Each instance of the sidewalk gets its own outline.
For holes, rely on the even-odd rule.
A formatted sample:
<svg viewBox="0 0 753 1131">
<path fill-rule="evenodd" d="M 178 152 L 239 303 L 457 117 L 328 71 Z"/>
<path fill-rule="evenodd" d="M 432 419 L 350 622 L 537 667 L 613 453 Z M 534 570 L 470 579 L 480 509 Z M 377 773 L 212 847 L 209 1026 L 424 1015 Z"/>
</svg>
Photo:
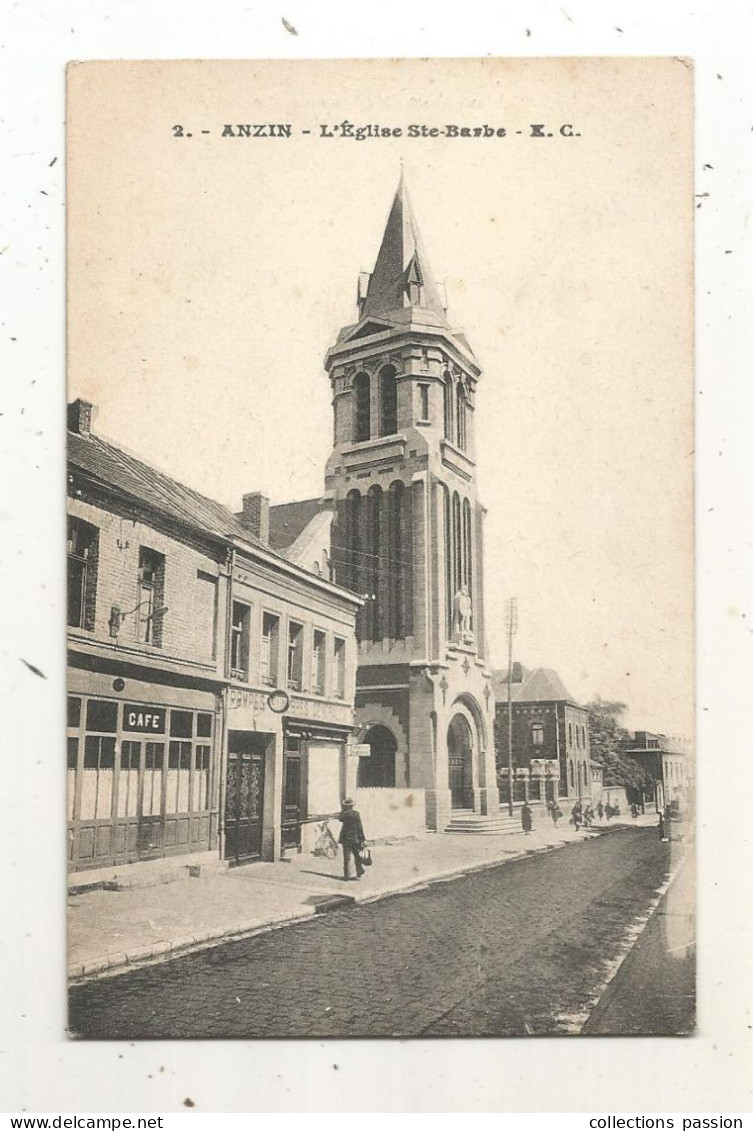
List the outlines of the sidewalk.
<svg viewBox="0 0 753 1131">
<path fill-rule="evenodd" d="M 341 853 L 334 860 L 304 854 L 276 863 L 258 863 L 207 876 L 118 891 L 96 890 L 70 895 L 68 909 L 68 978 L 75 982 L 122 971 L 178 953 L 183 953 L 313 916 L 339 901 L 366 902 L 419 887 L 429 882 L 454 877 L 537 852 L 547 851 L 627 825 L 656 823 L 647 817 L 633 821 L 624 819 L 598 825 L 590 833 L 576 832 L 565 821 L 555 830 L 548 819 L 528 835 L 518 833 L 484 836 L 457 833 L 426 833 L 414 839 L 374 846 L 374 864 L 359 882 L 343 882 Z"/>
</svg>

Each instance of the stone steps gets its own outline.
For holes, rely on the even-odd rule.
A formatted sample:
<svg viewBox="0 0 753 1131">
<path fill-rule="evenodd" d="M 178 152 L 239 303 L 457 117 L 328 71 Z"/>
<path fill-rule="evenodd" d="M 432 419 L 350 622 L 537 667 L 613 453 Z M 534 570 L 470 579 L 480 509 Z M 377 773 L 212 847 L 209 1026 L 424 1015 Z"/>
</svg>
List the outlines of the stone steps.
<svg viewBox="0 0 753 1131">
<path fill-rule="evenodd" d="M 521 832 L 521 822 L 519 809 L 511 817 L 507 812 L 491 815 L 481 815 L 470 811 L 454 810 L 450 823 L 444 831 L 452 833 L 462 833 L 478 835 L 501 835 Z"/>
</svg>

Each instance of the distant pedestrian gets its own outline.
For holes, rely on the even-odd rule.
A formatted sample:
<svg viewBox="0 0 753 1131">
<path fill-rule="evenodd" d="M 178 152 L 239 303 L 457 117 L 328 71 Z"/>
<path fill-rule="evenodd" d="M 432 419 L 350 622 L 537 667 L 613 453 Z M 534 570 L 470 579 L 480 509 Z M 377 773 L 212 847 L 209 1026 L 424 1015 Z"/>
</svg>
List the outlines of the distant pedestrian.
<svg viewBox="0 0 753 1131">
<path fill-rule="evenodd" d="M 605 814 L 608 823 L 614 814 L 614 811 L 609 801 L 608 801 L 605 808 Z"/>
<path fill-rule="evenodd" d="M 596 812 L 600 821 L 603 819 L 604 813 L 604 809 L 603 802 L 599 801 Z"/>
<path fill-rule="evenodd" d="M 658 827 L 659 837 L 661 841 L 666 841 L 666 833 L 664 817 L 662 812 L 660 811 L 658 815 Z"/>
<path fill-rule="evenodd" d="M 573 805 L 571 813 L 571 822 L 575 826 L 575 831 L 579 831 L 580 826 L 583 821 L 583 809 L 581 803 L 578 801 Z"/>
<path fill-rule="evenodd" d="M 342 822 L 339 838 L 339 842 L 343 849 L 343 864 L 345 881 L 350 880 L 350 858 L 354 859 L 356 875 L 355 880 L 360 879 L 364 871 L 361 855 L 366 840 L 360 815 L 354 807 L 353 801 L 347 797 L 342 803 L 342 809 L 337 818 Z"/>
<path fill-rule="evenodd" d="M 556 829 L 559 820 L 563 814 L 561 809 L 555 801 L 552 816 L 554 826 Z"/>
<path fill-rule="evenodd" d="M 631 815 L 634 820 L 636 820 L 639 812 L 638 807 L 636 803 L 631 803 Z"/>
<path fill-rule="evenodd" d="M 523 831 L 526 835 L 530 834 L 532 827 L 532 811 L 527 801 L 523 805 L 521 811 L 521 818 Z"/>
<path fill-rule="evenodd" d="M 590 829 L 592 826 L 595 814 L 593 809 L 590 804 L 585 807 L 583 816 L 584 824 L 587 829 Z"/>
</svg>

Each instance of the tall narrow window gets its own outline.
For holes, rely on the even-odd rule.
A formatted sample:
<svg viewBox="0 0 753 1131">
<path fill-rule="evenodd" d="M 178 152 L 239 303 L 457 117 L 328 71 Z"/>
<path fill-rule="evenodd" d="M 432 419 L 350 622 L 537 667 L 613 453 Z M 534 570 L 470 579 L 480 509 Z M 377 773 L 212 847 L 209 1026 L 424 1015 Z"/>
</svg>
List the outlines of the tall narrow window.
<svg viewBox="0 0 753 1131">
<path fill-rule="evenodd" d="M 467 587 L 469 596 L 473 598 L 473 543 L 471 513 L 470 501 L 466 498 L 463 503 L 464 560 L 464 580 Z"/>
<path fill-rule="evenodd" d="M 419 392 L 419 420 L 422 422 L 429 422 L 430 418 L 429 397 L 429 386 L 426 384 L 421 384 L 418 386 Z"/>
<path fill-rule="evenodd" d="M 344 639 L 335 637 L 334 642 L 334 695 L 340 698 L 344 698 L 345 694 L 345 655 L 346 643 Z"/>
<path fill-rule="evenodd" d="M 388 592 L 389 620 L 388 635 L 394 639 L 402 639 L 405 635 L 405 619 L 404 614 L 406 582 L 406 574 L 404 538 L 404 513 L 405 489 L 402 482 L 397 481 L 390 486 L 388 494 Z"/>
<path fill-rule="evenodd" d="M 260 664 L 261 668 L 261 681 L 267 685 L 276 686 L 278 674 L 279 640 L 279 617 L 270 613 L 264 613 L 262 627 L 261 658 Z"/>
<path fill-rule="evenodd" d="M 451 501 L 448 488 L 442 484 L 444 520 L 444 552 L 445 574 L 445 593 L 446 633 L 448 638 L 452 636 L 453 600 L 455 591 L 453 587 L 453 571 L 452 562 L 453 558 Z"/>
<path fill-rule="evenodd" d="M 462 582 L 462 539 L 461 512 L 459 496 L 455 491 L 452 501 L 453 552 L 453 579 L 454 593 L 460 589 Z"/>
<path fill-rule="evenodd" d="M 250 609 L 248 605 L 234 601 L 232 611 L 231 640 L 231 677 L 238 679 L 247 679 L 249 671 L 249 644 L 250 622 Z"/>
<path fill-rule="evenodd" d="M 465 389 L 463 383 L 458 381 L 457 392 L 457 442 L 458 446 L 461 450 L 465 450 L 467 445 L 467 401 Z"/>
<path fill-rule="evenodd" d="M 533 723 L 531 729 L 531 733 L 532 745 L 535 747 L 541 747 L 543 744 L 543 739 L 544 735 L 543 724 L 537 723 Z"/>
<path fill-rule="evenodd" d="M 444 434 L 446 439 L 453 439 L 453 388 L 451 376 L 449 372 L 445 372 L 444 376 L 443 393 L 444 423 Z"/>
<path fill-rule="evenodd" d="M 288 631 L 287 681 L 288 688 L 292 690 L 300 690 L 302 683 L 303 637 L 303 625 L 290 621 Z"/>
<path fill-rule="evenodd" d="M 166 788 L 166 813 L 188 812 L 190 807 L 190 779 L 191 773 L 193 725 L 194 715 L 191 711 L 171 710 L 170 715 L 170 738 L 168 750 L 168 768 Z"/>
<path fill-rule="evenodd" d="M 376 641 L 382 638 L 382 616 L 380 556 L 381 536 L 382 492 L 381 487 L 375 486 L 369 490 L 367 497 L 366 522 L 367 557 L 368 577 L 366 636 Z"/>
<path fill-rule="evenodd" d="M 315 629 L 313 635 L 313 665 L 312 680 L 314 693 L 322 695 L 326 692 L 326 636 L 325 632 Z"/>
<path fill-rule="evenodd" d="M 381 369 L 379 376 L 380 404 L 380 434 L 384 436 L 391 435 L 397 432 L 397 390 L 396 371 L 393 366 L 386 366 Z"/>
<path fill-rule="evenodd" d="M 97 564 L 99 532 L 97 528 L 77 518 L 69 517 L 68 522 L 67 557 L 67 575 L 68 625 L 75 628 L 94 629 L 95 619 Z"/>
<path fill-rule="evenodd" d="M 356 377 L 353 384 L 355 404 L 354 439 L 357 443 L 370 439 L 371 430 L 370 425 L 370 379 L 368 374 L 361 372 Z"/>
<path fill-rule="evenodd" d="M 139 553 L 137 622 L 138 626 L 138 638 L 141 642 L 151 644 L 158 647 L 162 647 L 162 628 L 164 608 L 164 594 L 165 560 L 164 556 L 146 547 L 141 547 Z"/>
<path fill-rule="evenodd" d="M 111 818 L 112 814 L 118 705 L 115 701 L 91 699 L 87 702 L 80 817 L 84 820 Z"/>
</svg>

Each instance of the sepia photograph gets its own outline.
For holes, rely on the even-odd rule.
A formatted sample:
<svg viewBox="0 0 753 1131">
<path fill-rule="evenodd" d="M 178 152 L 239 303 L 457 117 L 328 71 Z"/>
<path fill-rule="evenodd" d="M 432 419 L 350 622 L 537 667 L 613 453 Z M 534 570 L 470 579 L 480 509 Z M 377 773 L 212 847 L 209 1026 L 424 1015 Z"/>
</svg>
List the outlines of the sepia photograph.
<svg viewBox="0 0 753 1131">
<path fill-rule="evenodd" d="M 71 62 L 67 76 L 67 1033 L 76 1040 L 692 1036 L 695 1025 L 695 892 L 693 266 L 693 64 L 683 57 Z"/>
</svg>

